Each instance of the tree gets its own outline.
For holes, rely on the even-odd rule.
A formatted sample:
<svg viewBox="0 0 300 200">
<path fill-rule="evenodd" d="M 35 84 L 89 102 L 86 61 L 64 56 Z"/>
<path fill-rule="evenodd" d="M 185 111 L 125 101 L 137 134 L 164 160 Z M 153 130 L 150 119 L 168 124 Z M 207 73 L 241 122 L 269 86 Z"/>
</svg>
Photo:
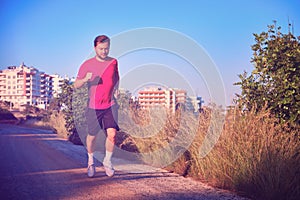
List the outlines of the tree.
<svg viewBox="0 0 300 200">
<path fill-rule="evenodd" d="M 131 102 L 131 95 L 130 91 L 126 90 L 122 91 L 120 91 L 117 101 L 120 110 L 124 110 L 129 109 L 129 105 Z"/>
<path fill-rule="evenodd" d="M 48 110 L 48 111 L 50 115 L 53 111 L 57 111 L 57 113 L 60 109 L 62 105 L 60 105 L 60 102 L 58 98 L 56 97 L 51 99 L 47 110 Z"/>
<path fill-rule="evenodd" d="M 88 99 L 88 95 L 87 84 L 80 88 L 75 90 L 71 82 L 67 80 L 65 80 L 62 86 L 62 92 L 59 96 L 58 99 L 58 105 L 61 105 L 62 112 L 64 113 L 64 117 L 66 122 L 65 124 L 66 130 L 70 133 L 69 138 L 70 141 L 76 144 L 81 144 L 81 141 L 79 137 L 78 132 L 83 131 L 81 130 L 86 129 L 85 124 L 86 126 L 85 115 L 85 111 L 87 104 Z"/>
<path fill-rule="evenodd" d="M 254 65 L 254 69 L 248 77 L 247 71 L 239 75 L 241 81 L 235 84 L 241 86 L 242 91 L 237 100 L 245 109 L 249 110 L 256 106 L 257 111 L 258 110 L 265 106 L 282 122 L 288 122 L 300 124 L 300 41 L 300 37 L 295 37 L 290 31 L 286 34 L 281 33 L 281 27 L 276 27 L 276 20 L 274 24 L 268 26 L 268 31 L 260 34 L 254 34 L 256 44 L 252 45 L 253 57 L 251 61 Z"/>
</svg>

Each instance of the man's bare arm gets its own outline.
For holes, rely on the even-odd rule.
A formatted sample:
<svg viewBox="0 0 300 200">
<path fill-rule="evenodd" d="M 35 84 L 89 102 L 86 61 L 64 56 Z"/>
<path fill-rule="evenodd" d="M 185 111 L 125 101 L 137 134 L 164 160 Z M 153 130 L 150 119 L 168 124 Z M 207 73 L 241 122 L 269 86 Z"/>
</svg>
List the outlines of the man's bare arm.
<svg viewBox="0 0 300 200">
<path fill-rule="evenodd" d="M 91 79 L 92 75 L 91 71 L 90 73 L 89 71 L 83 79 L 78 79 L 77 77 L 74 83 L 74 88 L 76 89 L 82 87 L 85 83 Z"/>
</svg>

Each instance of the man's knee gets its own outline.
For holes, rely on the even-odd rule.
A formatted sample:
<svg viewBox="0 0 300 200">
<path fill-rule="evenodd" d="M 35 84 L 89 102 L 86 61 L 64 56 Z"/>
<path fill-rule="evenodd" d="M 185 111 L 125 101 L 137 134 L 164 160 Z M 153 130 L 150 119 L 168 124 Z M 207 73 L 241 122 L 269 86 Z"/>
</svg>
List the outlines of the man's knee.
<svg viewBox="0 0 300 200">
<path fill-rule="evenodd" d="M 88 134 L 86 138 L 86 141 L 89 142 L 93 142 L 95 140 L 96 136 L 90 135 Z"/>
<path fill-rule="evenodd" d="M 108 128 L 107 131 L 107 136 L 108 140 L 112 142 L 113 143 L 115 143 L 116 131 L 116 129 L 112 128 Z"/>
</svg>

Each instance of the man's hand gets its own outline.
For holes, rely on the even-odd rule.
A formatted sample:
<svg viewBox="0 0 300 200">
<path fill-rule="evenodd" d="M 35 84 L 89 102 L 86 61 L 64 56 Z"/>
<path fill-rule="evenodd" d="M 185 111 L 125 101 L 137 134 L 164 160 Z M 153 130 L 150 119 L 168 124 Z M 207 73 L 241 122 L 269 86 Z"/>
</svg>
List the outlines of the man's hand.
<svg viewBox="0 0 300 200">
<path fill-rule="evenodd" d="M 86 76 L 82 79 L 77 79 L 76 77 L 76 79 L 73 86 L 74 86 L 75 90 L 77 88 L 83 87 L 82 86 L 91 79 L 92 75 L 92 74 L 91 72 L 87 72 Z"/>
<path fill-rule="evenodd" d="M 120 95 L 120 93 L 118 89 L 115 89 L 114 94 L 115 99 L 118 99 Z"/>
<path fill-rule="evenodd" d="M 85 79 L 86 82 L 90 80 L 92 76 L 92 73 L 91 72 L 87 72 L 87 73 L 84 79 Z"/>
<path fill-rule="evenodd" d="M 90 86 L 94 85 L 98 85 L 103 83 L 102 80 L 102 78 L 98 76 L 97 76 L 92 80 L 90 79 L 88 83 Z"/>
</svg>

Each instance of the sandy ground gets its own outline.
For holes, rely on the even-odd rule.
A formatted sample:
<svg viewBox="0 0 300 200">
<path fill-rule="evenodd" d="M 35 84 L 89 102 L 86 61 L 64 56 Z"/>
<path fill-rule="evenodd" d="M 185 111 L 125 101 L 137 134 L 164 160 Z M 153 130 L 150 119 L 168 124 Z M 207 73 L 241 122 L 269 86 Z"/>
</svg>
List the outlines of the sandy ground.
<svg viewBox="0 0 300 200">
<path fill-rule="evenodd" d="M 0 199 L 73 199 L 77 200 L 82 199 L 142 199 L 156 199 L 160 200 L 179 199 L 195 199 L 208 200 L 217 199 L 226 200 L 233 199 L 238 200 L 245 199 L 229 191 L 217 189 L 200 182 L 171 173 L 161 169 L 142 164 L 138 161 L 134 159 L 124 159 L 120 153 L 113 161 L 116 172 L 115 176 L 111 178 L 106 176 L 100 162 L 97 162 L 97 172 L 95 178 L 88 178 L 86 174 L 86 152 L 84 147 L 75 145 L 65 140 L 57 138 L 56 135 L 46 130 L 28 128 L 14 125 L 0 124 L 0 145 L 2 151 L 0 155 L 1 164 L 0 167 L 0 183 L 1 187 L 0 194 Z"/>
</svg>

